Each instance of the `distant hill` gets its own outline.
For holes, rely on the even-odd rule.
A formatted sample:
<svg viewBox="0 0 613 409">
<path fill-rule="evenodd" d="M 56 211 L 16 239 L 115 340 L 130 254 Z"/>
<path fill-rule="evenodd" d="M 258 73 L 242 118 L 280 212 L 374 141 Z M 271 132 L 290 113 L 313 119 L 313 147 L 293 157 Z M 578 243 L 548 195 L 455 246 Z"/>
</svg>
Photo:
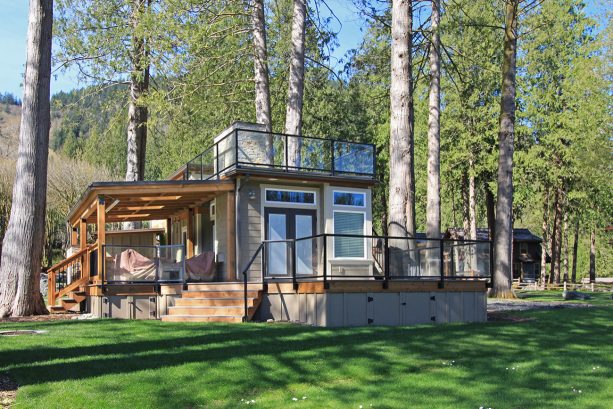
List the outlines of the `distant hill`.
<svg viewBox="0 0 613 409">
<path fill-rule="evenodd" d="M 0 157 L 15 157 L 17 152 L 21 112 L 21 107 L 16 105 L 4 104 L 0 104 Z"/>
</svg>

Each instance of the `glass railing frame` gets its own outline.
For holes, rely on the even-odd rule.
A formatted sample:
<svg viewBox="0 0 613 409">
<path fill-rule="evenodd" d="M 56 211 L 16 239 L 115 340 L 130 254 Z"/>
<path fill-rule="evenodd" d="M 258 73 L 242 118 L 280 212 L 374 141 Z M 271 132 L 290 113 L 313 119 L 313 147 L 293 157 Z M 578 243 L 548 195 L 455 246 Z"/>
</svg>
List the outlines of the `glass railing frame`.
<svg viewBox="0 0 613 409">
<path fill-rule="evenodd" d="M 272 132 L 242 128 L 236 128 L 219 140 L 188 161 L 186 163 L 183 176 L 183 180 L 190 180 L 190 166 L 195 160 L 200 159 L 200 177 L 194 180 L 205 180 L 220 179 L 221 175 L 231 168 L 243 169 L 255 168 L 279 170 L 286 172 L 300 172 L 317 173 L 329 176 L 365 177 L 371 179 L 375 179 L 377 175 L 377 149 L 375 144 L 349 141 L 345 140 Z M 251 134 L 260 134 L 264 137 L 271 135 L 283 138 L 283 157 L 282 164 L 261 163 L 252 161 L 242 161 L 239 156 L 241 132 L 247 132 Z M 321 141 L 330 143 L 329 152 L 330 161 L 328 167 L 290 166 L 288 159 L 288 144 L 289 138 L 298 138 L 305 140 Z M 343 144 L 361 147 L 370 150 L 372 172 L 363 172 L 338 169 L 336 162 L 347 155 L 337 156 L 335 147 Z M 219 145 L 226 141 L 228 137 L 233 139 L 233 156 L 225 167 L 220 168 Z M 214 173 L 204 178 L 204 155 L 212 151 L 214 153 L 213 160 Z"/>
</svg>

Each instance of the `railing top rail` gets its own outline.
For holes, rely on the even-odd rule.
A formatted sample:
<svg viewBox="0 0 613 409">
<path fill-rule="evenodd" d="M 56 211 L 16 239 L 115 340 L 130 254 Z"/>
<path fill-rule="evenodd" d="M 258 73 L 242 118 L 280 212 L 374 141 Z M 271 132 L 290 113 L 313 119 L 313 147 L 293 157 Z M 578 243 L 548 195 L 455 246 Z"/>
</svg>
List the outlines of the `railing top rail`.
<svg viewBox="0 0 613 409">
<path fill-rule="evenodd" d="M 109 244 L 105 244 L 104 247 L 109 248 L 107 247 L 130 248 L 183 248 L 184 246 L 183 244 L 161 245 L 129 245 Z"/>
<path fill-rule="evenodd" d="M 59 262 L 47 269 L 47 274 L 53 274 L 59 269 L 69 264 L 74 261 L 80 257 L 84 254 L 93 249 L 97 246 L 97 242 L 89 246 L 82 249 L 63 260 Z"/>
<path fill-rule="evenodd" d="M 412 240 L 420 242 L 424 242 L 435 241 L 448 243 L 446 242 L 474 243 L 492 243 L 492 240 L 485 240 L 481 239 L 473 240 L 468 239 L 464 240 L 441 238 L 406 237 L 400 236 L 365 235 L 353 234 L 322 233 L 318 234 L 294 239 L 272 240 L 263 240 L 262 243 L 288 242 L 292 242 L 323 237 L 339 237 L 372 239 L 405 240 Z"/>
<path fill-rule="evenodd" d="M 260 253 L 264 246 L 265 242 L 263 241 L 258 247 L 256 251 L 243 270 L 242 273 L 243 276 L 246 277 L 247 272 L 250 268 L 253 263 L 257 257 L 258 254 Z"/>
<path fill-rule="evenodd" d="M 259 130 L 255 130 L 243 128 L 236 128 L 235 131 L 243 131 L 253 133 L 257 133 L 274 135 L 292 137 L 297 137 L 305 139 L 319 140 L 357 145 L 368 146 L 376 150 L 376 145 L 372 143 L 360 142 L 350 141 L 341 139 L 331 138 L 318 137 L 302 135 L 290 134 L 279 132 L 270 132 Z"/>
</svg>

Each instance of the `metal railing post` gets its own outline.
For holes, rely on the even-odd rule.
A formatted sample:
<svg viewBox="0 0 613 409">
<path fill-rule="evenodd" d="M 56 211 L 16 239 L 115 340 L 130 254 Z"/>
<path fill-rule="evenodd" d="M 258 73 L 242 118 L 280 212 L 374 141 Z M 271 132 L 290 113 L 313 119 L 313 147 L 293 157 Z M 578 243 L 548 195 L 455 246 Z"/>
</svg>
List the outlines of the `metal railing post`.
<svg viewBox="0 0 613 409">
<path fill-rule="evenodd" d="M 443 239 L 439 239 L 439 266 L 440 280 L 438 286 L 440 288 L 444 288 L 444 241 Z"/>
<path fill-rule="evenodd" d="M 390 274 L 390 260 L 389 241 L 389 237 L 386 235 L 384 238 L 384 267 L 383 265 L 384 271 L 384 275 L 386 278 L 386 280 L 389 280 Z"/>
<path fill-rule="evenodd" d="M 493 272 L 494 264 L 494 256 L 492 248 L 492 241 L 490 240 L 488 241 L 490 265 L 489 266 L 489 277 L 490 277 L 489 281 L 486 285 L 486 288 L 493 288 L 494 282 L 494 276 Z M 541 272 L 542 278 L 545 273 L 546 272 Z"/>
<path fill-rule="evenodd" d="M 298 286 L 296 274 L 296 242 L 295 240 L 289 243 L 291 243 L 291 251 L 292 257 L 291 255 L 292 280 L 294 291 L 298 291 Z"/>
<path fill-rule="evenodd" d="M 288 150 L 288 134 L 284 135 L 285 142 L 284 145 L 284 149 L 285 155 L 284 153 L 285 170 L 288 171 L 289 169 Z"/>
<path fill-rule="evenodd" d="M 327 266 L 328 262 L 327 255 L 327 234 L 324 234 L 323 237 L 323 281 L 324 289 L 328 289 L 329 287 L 327 273 Z"/>
<path fill-rule="evenodd" d="M 384 241 L 384 279 L 383 288 L 387 289 L 389 285 L 390 273 L 389 268 L 390 264 L 389 253 L 389 241 L 388 236 L 385 236 Z"/>
<path fill-rule="evenodd" d="M 239 166 L 239 152 L 238 143 L 239 145 L 238 129 L 235 129 L 235 153 L 234 164 L 236 167 L 237 169 Z"/>
<path fill-rule="evenodd" d="M 219 178 L 220 173 L 219 160 L 219 143 L 218 141 L 215 145 L 215 176 L 218 180 Z"/>
<path fill-rule="evenodd" d="M 333 139 L 330 144 L 330 149 L 331 167 L 331 172 L 333 176 L 335 173 L 335 162 L 334 145 L 335 141 Z"/>
</svg>

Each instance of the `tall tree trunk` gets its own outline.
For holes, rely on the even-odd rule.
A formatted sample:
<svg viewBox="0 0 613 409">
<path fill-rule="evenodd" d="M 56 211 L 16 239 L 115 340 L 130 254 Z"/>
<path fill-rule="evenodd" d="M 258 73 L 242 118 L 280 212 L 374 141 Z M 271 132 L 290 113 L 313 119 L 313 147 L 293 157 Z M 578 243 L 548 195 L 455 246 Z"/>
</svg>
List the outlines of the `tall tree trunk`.
<svg viewBox="0 0 613 409">
<path fill-rule="evenodd" d="M 551 232 L 550 244 L 551 258 L 549 280 L 550 283 L 554 283 L 555 279 L 555 272 L 556 268 L 555 266 L 557 259 L 557 237 L 558 221 L 556 209 L 558 208 L 558 204 L 560 199 L 559 195 L 559 191 L 556 187 L 556 191 L 554 196 L 553 213 L 553 224 Z"/>
<path fill-rule="evenodd" d="M 431 39 L 429 60 L 430 72 L 429 103 L 428 130 L 428 155 L 427 170 L 428 174 L 427 185 L 426 233 L 427 237 L 432 238 L 440 238 L 441 223 L 440 206 L 440 38 L 439 33 L 440 11 L 440 0 L 432 0 L 431 27 Z"/>
<path fill-rule="evenodd" d="M 294 0 L 293 5 L 293 13 L 291 37 L 291 50 L 289 80 L 288 95 L 286 114 L 285 133 L 293 135 L 301 135 L 304 81 L 305 39 L 306 0 Z M 301 162 L 301 138 L 289 137 L 287 141 L 288 145 L 288 155 L 287 162 L 289 166 L 300 166 Z"/>
<path fill-rule="evenodd" d="M 462 201 L 463 231 L 464 237 L 465 239 L 469 238 L 470 232 L 470 203 L 469 194 L 468 179 L 468 175 L 465 171 L 462 176 L 461 188 L 462 192 Z"/>
<path fill-rule="evenodd" d="M 495 213 L 495 198 L 493 193 L 491 189 L 487 183 L 485 185 L 485 195 L 486 205 L 487 221 L 489 233 L 489 239 L 493 241 L 495 234 L 495 224 L 496 220 Z"/>
<path fill-rule="evenodd" d="M 514 297 L 511 289 L 512 275 L 512 221 L 513 199 L 513 163 L 514 141 L 514 125 L 516 104 L 515 100 L 516 94 L 517 16 L 519 0 L 506 0 L 505 15 L 504 53 L 502 71 L 501 104 L 499 139 L 498 188 L 496 207 L 496 217 L 494 241 L 494 266 L 493 277 L 494 281 L 491 295 L 495 297 Z"/>
<path fill-rule="evenodd" d="M 573 255 L 572 268 L 571 275 L 571 279 L 572 283 L 576 283 L 577 263 L 578 246 L 579 236 L 579 221 L 577 221 L 575 225 L 574 234 L 573 251 L 572 249 Z"/>
<path fill-rule="evenodd" d="M 149 66 L 147 45 L 139 27 L 150 0 L 132 0 L 131 25 L 133 30 L 131 56 L 132 70 L 130 76 L 130 94 L 128 110 L 127 155 L 126 181 L 137 181 L 144 180 L 147 134 L 148 109 L 142 99 L 148 91 L 149 83 Z"/>
<path fill-rule="evenodd" d="M 11 213 L 3 245 L 3 255 L 0 267 L 0 317 L 39 314 L 47 313 L 40 290 L 40 273 L 45 227 L 48 152 L 50 121 L 50 82 L 51 70 L 52 18 L 53 0 L 30 0 L 28 21 L 27 52 L 17 165 L 13 191 Z"/>
<path fill-rule="evenodd" d="M 477 240 L 477 231 L 476 208 L 476 195 L 474 169 L 474 163 L 472 159 L 469 162 L 469 175 L 468 179 L 469 195 L 469 233 L 468 238 L 471 240 Z M 469 245 L 468 258 L 468 264 L 471 271 L 477 271 L 477 252 L 476 245 Z"/>
<path fill-rule="evenodd" d="M 255 92 L 255 100 L 256 122 L 265 126 L 266 132 L 272 132 L 272 126 L 270 99 L 269 76 L 266 33 L 265 23 L 264 0 L 253 0 L 252 9 L 252 31 L 254 51 L 254 70 Z M 267 161 L 270 165 L 274 163 L 273 139 L 272 135 L 266 135 L 266 151 Z"/>
<path fill-rule="evenodd" d="M 415 233 L 415 219 L 413 143 L 413 90 L 412 67 L 412 6 L 410 0 L 393 0 L 392 7 L 391 81 L 390 88 L 390 144 L 389 179 L 389 207 L 388 234 L 392 236 L 406 236 L 413 237 Z"/>
<path fill-rule="evenodd" d="M 562 251 L 563 257 L 563 282 L 568 282 L 569 278 L 569 258 L 568 235 L 568 214 L 567 209 L 564 209 L 563 222 L 563 253 Z"/>
<path fill-rule="evenodd" d="M 543 205 L 542 238 L 542 242 L 540 267 L 540 272 L 542 283 L 543 288 L 545 288 L 547 284 L 547 274 L 546 276 L 547 269 L 546 262 L 548 249 L 549 237 L 549 203 L 550 193 L 549 189 L 546 189 L 544 197 Z"/>
<path fill-rule="evenodd" d="M 595 229 L 592 229 L 590 237 L 590 245 L 589 268 L 589 277 L 590 283 L 594 283 L 596 279 L 596 233 Z"/>
<path fill-rule="evenodd" d="M 553 236 L 554 236 L 555 244 L 552 241 L 552 251 L 555 255 L 555 257 L 552 256 L 552 269 L 553 279 L 556 284 L 560 283 L 561 264 L 562 242 L 562 230 L 563 222 L 562 218 L 563 208 L 563 191 L 559 186 L 556 191 L 556 197 L 555 208 Z"/>
</svg>

